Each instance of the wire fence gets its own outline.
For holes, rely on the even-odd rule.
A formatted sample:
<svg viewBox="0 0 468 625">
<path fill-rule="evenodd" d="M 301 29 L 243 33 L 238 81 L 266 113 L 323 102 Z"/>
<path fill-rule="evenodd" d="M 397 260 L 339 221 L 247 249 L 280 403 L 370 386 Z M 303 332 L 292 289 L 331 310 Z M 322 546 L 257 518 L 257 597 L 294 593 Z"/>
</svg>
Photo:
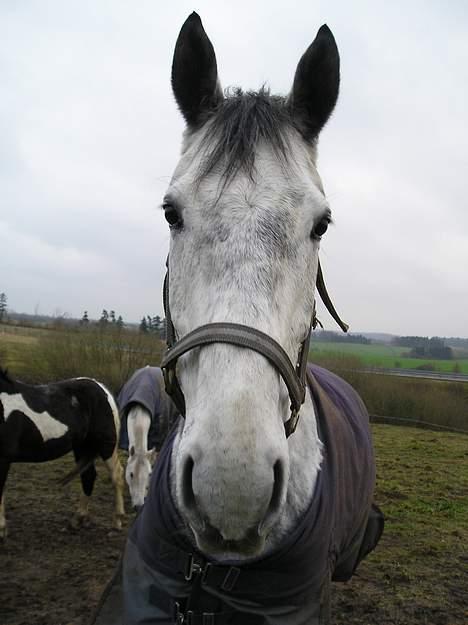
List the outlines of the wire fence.
<svg viewBox="0 0 468 625">
<path fill-rule="evenodd" d="M 370 421 L 374 423 L 395 424 L 404 425 L 426 429 L 440 431 L 444 431 L 462 434 L 468 434 L 468 430 L 433 423 L 421 420 L 377 415 L 372 414 L 370 417 Z"/>
</svg>

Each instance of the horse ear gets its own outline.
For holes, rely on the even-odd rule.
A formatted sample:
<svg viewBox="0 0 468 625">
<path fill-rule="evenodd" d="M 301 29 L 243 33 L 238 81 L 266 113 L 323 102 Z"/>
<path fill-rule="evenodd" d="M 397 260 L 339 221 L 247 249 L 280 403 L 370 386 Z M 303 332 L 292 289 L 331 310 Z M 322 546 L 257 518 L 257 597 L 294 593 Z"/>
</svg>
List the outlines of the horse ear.
<svg viewBox="0 0 468 625">
<path fill-rule="evenodd" d="M 203 123 L 207 115 L 218 103 L 223 97 L 218 81 L 216 57 L 213 47 L 205 32 L 199 15 L 193 12 L 187 19 L 182 27 L 176 43 L 172 67 L 172 89 L 178 105 L 188 125 L 194 127 Z"/>
<path fill-rule="evenodd" d="M 293 116 L 300 130 L 306 139 L 310 140 L 316 138 L 332 112 L 338 97 L 340 77 L 340 63 L 339 54 L 333 34 L 327 25 L 323 25 L 319 30 L 315 39 L 303 55 L 297 67 L 292 90 L 289 100 Z"/>
</svg>

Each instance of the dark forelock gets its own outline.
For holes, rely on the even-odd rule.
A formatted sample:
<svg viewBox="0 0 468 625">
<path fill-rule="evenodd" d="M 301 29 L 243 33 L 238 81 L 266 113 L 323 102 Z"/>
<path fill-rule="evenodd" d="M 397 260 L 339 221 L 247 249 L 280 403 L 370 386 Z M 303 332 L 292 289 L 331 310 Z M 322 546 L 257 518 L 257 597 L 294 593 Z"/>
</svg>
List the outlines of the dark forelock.
<svg viewBox="0 0 468 625">
<path fill-rule="evenodd" d="M 222 167 L 223 184 L 228 184 L 241 169 L 253 178 L 255 159 L 255 153 L 260 139 L 271 146 L 278 159 L 285 164 L 288 158 L 289 146 L 286 130 L 294 126 L 285 98 L 271 95 L 267 89 L 262 88 L 259 92 L 244 92 L 240 89 L 236 89 L 226 94 L 207 123 L 208 130 L 202 141 L 204 155 L 199 172 L 199 180 L 218 167 Z"/>
</svg>

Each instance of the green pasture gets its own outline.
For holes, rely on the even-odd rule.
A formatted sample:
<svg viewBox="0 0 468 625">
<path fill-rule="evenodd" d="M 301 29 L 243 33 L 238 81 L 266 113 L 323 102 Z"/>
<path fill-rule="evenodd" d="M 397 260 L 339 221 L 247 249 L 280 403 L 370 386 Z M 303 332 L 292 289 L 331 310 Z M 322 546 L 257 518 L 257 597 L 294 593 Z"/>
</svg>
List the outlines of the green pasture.
<svg viewBox="0 0 468 625">
<path fill-rule="evenodd" d="M 309 356 L 310 360 L 319 359 L 324 353 L 337 354 L 342 354 L 346 356 L 352 356 L 361 360 L 362 366 L 366 367 L 393 368 L 397 367 L 413 369 L 418 369 L 423 368 L 428 365 L 432 366 L 434 371 L 449 372 L 468 373 L 468 358 L 463 358 L 448 360 L 430 360 L 413 358 L 406 356 L 411 348 L 380 344 L 359 344 L 323 341 L 312 341 Z"/>
<path fill-rule="evenodd" d="M 466 436 L 385 425 L 373 427 L 377 467 L 377 486 L 375 500 L 384 512 L 386 523 L 381 541 L 377 548 L 360 567 L 356 578 L 345 586 L 337 608 L 346 607 L 345 598 L 352 599 L 363 583 L 368 584 L 364 600 L 369 611 L 365 618 L 353 620 L 347 612 L 346 623 L 384 623 L 390 625 L 434 625 L 466 623 L 467 589 L 466 546 L 468 538 L 468 464 Z"/>
</svg>

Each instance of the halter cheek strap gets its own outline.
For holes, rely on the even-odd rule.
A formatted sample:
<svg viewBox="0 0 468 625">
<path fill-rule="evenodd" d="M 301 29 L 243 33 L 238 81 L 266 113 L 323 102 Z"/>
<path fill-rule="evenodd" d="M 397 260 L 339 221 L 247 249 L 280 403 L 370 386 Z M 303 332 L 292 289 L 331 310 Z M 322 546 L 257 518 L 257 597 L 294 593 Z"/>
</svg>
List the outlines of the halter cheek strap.
<svg viewBox="0 0 468 625">
<path fill-rule="evenodd" d="M 300 409 L 305 400 L 306 370 L 311 329 L 316 327 L 318 321 L 315 314 L 315 305 L 312 319 L 307 336 L 302 343 L 295 367 L 281 345 L 264 332 L 252 327 L 234 323 L 220 322 L 200 326 L 177 341 L 170 313 L 169 298 L 169 267 L 164 280 L 163 298 L 166 317 L 166 337 L 168 348 L 161 363 L 167 392 L 171 397 L 181 415 L 185 418 L 185 399 L 176 374 L 177 359 L 192 349 L 216 343 L 232 344 L 241 347 L 250 349 L 264 356 L 279 372 L 287 386 L 291 403 L 291 416 L 284 424 L 286 436 L 289 437 L 296 429 Z M 341 321 L 328 295 L 319 263 L 317 278 L 317 287 L 320 295 L 330 313 L 344 331 L 348 329 L 348 325 Z"/>
</svg>

